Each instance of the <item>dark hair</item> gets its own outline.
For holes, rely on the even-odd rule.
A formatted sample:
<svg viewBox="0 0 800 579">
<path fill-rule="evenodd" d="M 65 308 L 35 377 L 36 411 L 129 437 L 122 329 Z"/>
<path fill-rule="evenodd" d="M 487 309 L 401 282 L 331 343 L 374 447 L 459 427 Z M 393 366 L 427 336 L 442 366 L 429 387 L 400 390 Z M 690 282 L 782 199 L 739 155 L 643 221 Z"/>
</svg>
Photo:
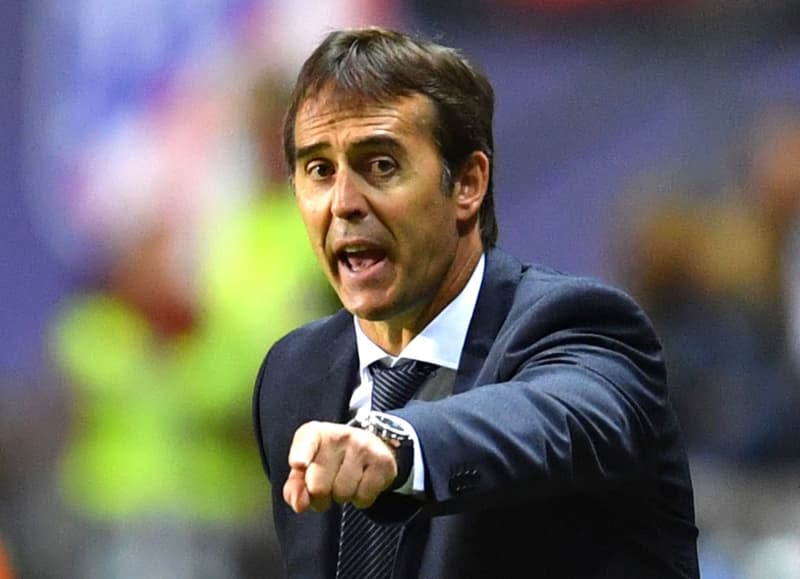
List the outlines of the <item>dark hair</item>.
<svg viewBox="0 0 800 579">
<path fill-rule="evenodd" d="M 484 248 L 494 247 L 498 236 L 493 197 L 493 146 L 492 123 L 494 107 L 494 91 L 486 76 L 474 68 L 457 50 L 426 41 L 418 41 L 402 33 L 377 27 L 335 31 L 329 34 L 302 66 L 283 125 L 284 153 L 291 176 L 294 172 L 295 154 L 294 127 L 298 111 L 305 99 L 331 85 L 335 88 L 332 97 L 342 102 L 381 102 L 415 94 L 425 95 L 434 103 L 433 137 L 443 159 L 443 191 L 452 191 L 453 176 L 460 171 L 473 151 L 482 151 L 489 159 L 490 175 L 486 194 L 479 213 L 480 234 Z"/>
</svg>

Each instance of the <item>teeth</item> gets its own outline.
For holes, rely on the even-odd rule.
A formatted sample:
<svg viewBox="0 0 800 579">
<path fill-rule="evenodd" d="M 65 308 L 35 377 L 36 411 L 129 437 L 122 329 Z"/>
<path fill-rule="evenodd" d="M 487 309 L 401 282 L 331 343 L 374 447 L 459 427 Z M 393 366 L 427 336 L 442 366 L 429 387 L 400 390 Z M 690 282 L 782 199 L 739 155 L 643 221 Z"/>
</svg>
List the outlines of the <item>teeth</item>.
<svg viewBox="0 0 800 579">
<path fill-rule="evenodd" d="M 353 253 L 364 251 L 368 248 L 367 247 L 362 245 L 355 245 L 351 246 L 345 247 L 343 251 L 348 254 Z"/>
</svg>

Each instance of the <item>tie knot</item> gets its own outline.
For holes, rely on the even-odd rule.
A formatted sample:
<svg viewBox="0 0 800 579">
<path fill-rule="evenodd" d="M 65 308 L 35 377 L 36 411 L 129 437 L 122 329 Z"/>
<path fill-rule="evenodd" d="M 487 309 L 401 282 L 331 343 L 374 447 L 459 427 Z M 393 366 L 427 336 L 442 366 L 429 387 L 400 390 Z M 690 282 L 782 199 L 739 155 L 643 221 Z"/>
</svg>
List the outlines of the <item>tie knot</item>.
<svg viewBox="0 0 800 579">
<path fill-rule="evenodd" d="M 373 379 L 372 410 L 385 411 L 403 407 L 414 395 L 417 390 L 437 366 L 433 364 L 414 360 L 409 360 L 391 367 L 386 367 L 377 363 L 370 366 Z"/>
</svg>

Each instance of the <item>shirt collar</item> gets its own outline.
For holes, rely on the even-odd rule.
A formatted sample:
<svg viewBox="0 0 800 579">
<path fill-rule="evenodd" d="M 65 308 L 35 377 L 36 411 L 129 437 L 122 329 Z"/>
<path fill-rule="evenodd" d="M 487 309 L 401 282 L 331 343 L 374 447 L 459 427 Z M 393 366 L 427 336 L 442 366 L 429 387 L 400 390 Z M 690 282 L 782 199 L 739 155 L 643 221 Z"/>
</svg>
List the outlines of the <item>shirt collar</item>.
<svg viewBox="0 0 800 579">
<path fill-rule="evenodd" d="M 400 359 L 409 359 L 432 363 L 439 366 L 457 370 L 470 322 L 476 305 L 485 266 L 485 256 L 482 255 L 467 283 L 459 294 L 416 336 L 410 342 L 396 358 L 388 354 L 368 338 L 361 329 L 355 316 L 354 321 L 359 362 L 360 376 L 364 374 L 369 366 L 376 361 L 386 361 L 390 366 Z"/>
</svg>

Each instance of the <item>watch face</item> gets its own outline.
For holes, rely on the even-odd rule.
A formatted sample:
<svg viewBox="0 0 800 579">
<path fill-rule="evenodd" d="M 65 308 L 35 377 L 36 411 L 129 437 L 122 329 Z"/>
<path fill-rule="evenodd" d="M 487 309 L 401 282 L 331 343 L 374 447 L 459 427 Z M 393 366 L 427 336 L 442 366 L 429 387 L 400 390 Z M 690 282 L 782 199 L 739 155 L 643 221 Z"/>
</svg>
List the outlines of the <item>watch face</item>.
<svg viewBox="0 0 800 579">
<path fill-rule="evenodd" d="M 389 416 L 381 414 L 376 414 L 373 419 L 380 427 L 385 429 L 393 434 L 404 436 L 406 435 L 405 429 L 401 423 L 393 419 Z"/>
</svg>

